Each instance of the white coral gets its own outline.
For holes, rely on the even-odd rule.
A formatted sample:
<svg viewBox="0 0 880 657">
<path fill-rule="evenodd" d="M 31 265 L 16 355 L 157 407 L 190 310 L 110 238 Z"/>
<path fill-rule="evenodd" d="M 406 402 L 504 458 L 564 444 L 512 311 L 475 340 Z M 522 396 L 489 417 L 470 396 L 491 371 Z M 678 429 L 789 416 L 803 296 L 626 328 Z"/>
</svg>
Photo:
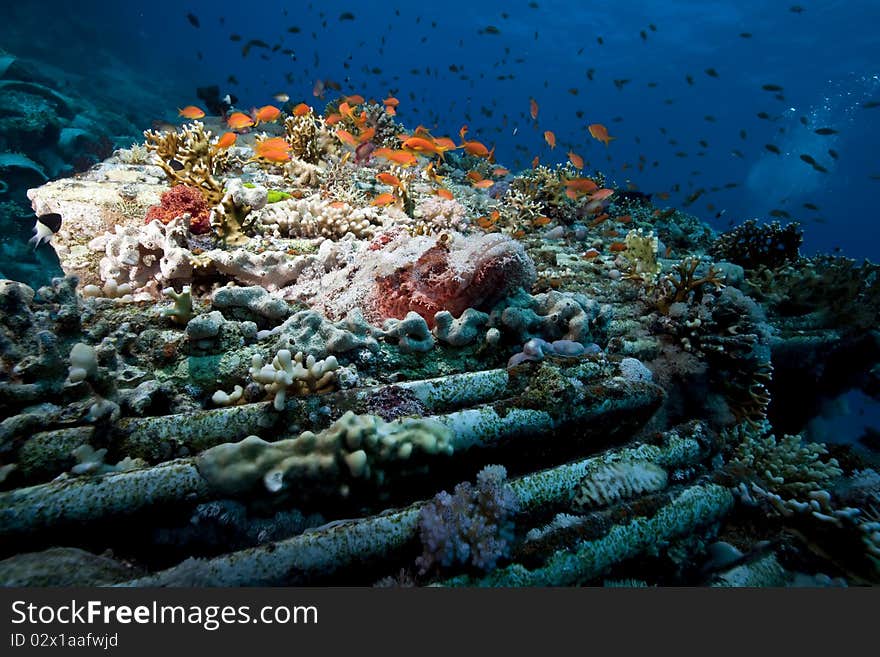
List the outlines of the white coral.
<svg viewBox="0 0 880 657">
<path fill-rule="evenodd" d="M 283 349 L 278 351 L 271 364 L 264 365 L 262 357 L 255 354 L 249 372 L 254 381 L 263 385 L 267 393 L 274 395 L 274 408 L 279 411 L 284 409 L 287 391 L 291 390 L 294 395 L 325 392 L 331 389 L 335 383 L 339 365 L 334 355 L 319 361 L 312 355 L 306 356 L 300 351 L 294 357 L 289 350 Z"/>
</svg>

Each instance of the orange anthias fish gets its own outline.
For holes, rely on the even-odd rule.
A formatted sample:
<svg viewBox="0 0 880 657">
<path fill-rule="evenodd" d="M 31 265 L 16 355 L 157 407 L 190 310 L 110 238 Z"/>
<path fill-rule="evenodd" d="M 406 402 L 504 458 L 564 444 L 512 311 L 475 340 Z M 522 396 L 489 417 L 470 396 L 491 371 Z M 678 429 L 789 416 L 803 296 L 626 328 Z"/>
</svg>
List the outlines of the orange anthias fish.
<svg viewBox="0 0 880 657">
<path fill-rule="evenodd" d="M 539 112 L 539 106 L 537 102 L 534 98 L 530 98 L 530 114 L 533 120 L 536 120 Z"/>
<path fill-rule="evenodd" d="M 280 137 L 274 137 L 259 141 L 255 146 L 255 150 L 259 152 L 263 150 L 289 150 L 290 146 L 284 138 Z"/>
<path fill-rule="evenodd" d="M 448 200 L 453 200 L 454 198 L 452 192 L 445 188 L 440 188 L 435 191 L 436 195 Z"/>
<path fill-rule="evenodd" d="M 592 137 L 600 141 L 604 142 L 607 147 L 608 143 L 612 140 L 617 138 L 609 136 L 607 129 L 603 124 L 590 124 L 588 129 Z"/>
<path fill-rule="evenodd" d="M 358 94 L 345 97 L 345 102 L 352 106 L 356 105 L 363 104 L 365 101 L 364 97 Z"/>
<path fill-rule="evenodd" d="M 396 201 L 396 197 L 391 193 L 382 193 L 374 198 L 371 202 L 371 206 L 378 206 L 383 207 L 391 204 Z"/>
<path fill-rule="evenodd" d="M 538 168 L 539 162 L 539 156 L 536 155 L 533 159 L 531 163 L 531 167 L 534 169 Z"/>
<path fill-rule="evenodd" d="M 468 125 L 466 124 L 462 125 L 459 131 L 459 134 L 462 141 L 465 141 L 465 135 L 467 134 L 468 130 Z"/>
<path fill-rule="evenodd" d="M 343 143 L 352 147 L 352 148 L 356 148 L 358 144 L 357 139 L 349 132 L 341 128 L 336 130 L 335 134 L 339 140 Z"/>
<path fill-rule="evenodd" d="M 592 180 L 588 178 L 575 178 L 566 181 L 565 186 L 570 190 L 577 192 L 578 194 L 582 194 L 592 192 L 598 189 L 598 185 Z"/>
<path fill-rule="evenodd" d="M 544 132 L 544 138 L 546 142 L 553 150 L 556 146 L 556 139 L 555 134 L 551 131 L 548 130 Z"/>
<path fill-rule="evenodd" d="M 414 155 L 406 151 L 398 150 L 394 150 L 386 148 L 379 148 L 372 152 L 374 156 L 377 157 L 390 160 L 403 166 L 412 166 L 418 162 L 418 158 Z"/>
<path fill-rule="evenodd" d="M 360 132 L 357 139 L 359 143 L 364 143 L 372 140 L 375 135 L 376 131 L 376 127 L 370 127 Z"/>
<path fill-rule="evenodd" d="M 591 201 L 601 201 L 606 199 L 613 195 L 614 191 L 610 189 L 604 188 L 593 193 L 589 197 Z"/>
<path fill-rule="evenodd" d="M 303 116 L 309 113 L 311 109 L 306 103 L 302 102 L 294 107 L 292 112 L 295 117 Z"/>
<path fill-rule="evenodd" d="M 343 118 L 341 114 L 337 113 L 333 113 L 325 117 L 325 122 L 327 126 L 332 126 L 339 122 Z"/>
<path fill-rule="evenodd" d="M 190 105 L 178 110 L 180 116 L 192 120 L 203 118 L 205 116 L 205 112 L 200 108 L 196 106 Z"/>
<path fill-rule="evenodd" d="M 219 150 L 231 147 L 235 143 L 237 138 L 237 134 L 233 132 L 226 132 L 221 136 L 215 144 L 214 147 L 215 150 Z"/>
<path fill-rule="evenodd" d="M 390 173 L 384 172 L 377 174 L 376 178 L 384 184 L 389 185 L 395 187 L 401 187 L 401 182 L 398 177 Z"/>
<path fill-rule="evenodd" d="M 395 97 L 391 96 L 383 100 L 383 104 L 387 107 L 398 107 L 400 101 Z"/>
<path fill-rule="evenodd" d="M 281 115 L 281 110 L 275 106 L 269 105 L 258 108 L 254 114 L 255 120 L 259 123 L 275 122 Z"/>
<path fill-rule="evenodd" d="M 495 184 L 493 180 L 485 179 L 483 180 L 472 182 L 472 187 L 480 189 L 487 189 L 491 187 Z"/>
<path fill-rule="evenodd" d="M 569 160 L 574 167 L 581 170 L 584 166 L 584 162 L 582 157 L 570 150 L 567 155 L 568 155 Z"/>
<path fill-rule="evenodd" d="M 227 125 L 234 130 L 238 130 L 250 127 L 254 125 L 254 122 L 252 118 L 241 112 L 235 112 L 227 118 Z"/>
<path fill-rule="evenodd" d="M 478 182 L 484 179 L 484 176 L 479 172 L 474 170 L 467 173 L 466 176 L 469 179 L 474 182 Z"/>
<path fill-rule="evenodd" d="M 494 176 L 505 176 L 509 174 L 510 172 L 509 170 L 503 167 L 497 167 L 493 169 L 492 174 Z"/>
<path fill-rule="evenodd" d="M 488 157 L 490 153 L 486 146 L 480 142 L 476 141 L 466 141 L 460 146 L 469 154 L 478 157 Z"/>
</svg>

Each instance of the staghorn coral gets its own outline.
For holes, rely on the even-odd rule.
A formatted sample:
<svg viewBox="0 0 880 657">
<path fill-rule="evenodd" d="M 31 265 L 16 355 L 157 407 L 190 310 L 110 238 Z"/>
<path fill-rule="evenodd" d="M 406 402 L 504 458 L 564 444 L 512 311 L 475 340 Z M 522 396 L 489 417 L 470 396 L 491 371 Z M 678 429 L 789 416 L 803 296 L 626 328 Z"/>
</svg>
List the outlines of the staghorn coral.
<svg viewBox="0 0 880 657">
<path fill-rule="evenodd" d="M 698 258 L 689 257 L 677 263 L 674 267 L 672 272 L 662 277 L 658 284 L 655 298 L 657 307 L 662 313 L 668 314 L 671 304 L 692 300 L 695 304 L 700 302 L 704 293 L 704 286 L 713 285 L 716 290 L 723 287 L 721 272 L 710 265 L 703 275 L 697 275 L 697 270 L 702 264 Z"/>
<path fill-rule="evenodd" d="M 210 131 L 206 131 L 202 123 L 197 121 L 181 127 L 180 131 L 145 131 L 146 147 L 158 156 L 157 163 L 165 173 L 172 185 L 184 184 L 200 190 L 209 205 L 215 205 L 220 202 L 224 194 L 222 185 L 215 177 L 226 165 L 227 151 L 212 149 Z"/>
</svg>

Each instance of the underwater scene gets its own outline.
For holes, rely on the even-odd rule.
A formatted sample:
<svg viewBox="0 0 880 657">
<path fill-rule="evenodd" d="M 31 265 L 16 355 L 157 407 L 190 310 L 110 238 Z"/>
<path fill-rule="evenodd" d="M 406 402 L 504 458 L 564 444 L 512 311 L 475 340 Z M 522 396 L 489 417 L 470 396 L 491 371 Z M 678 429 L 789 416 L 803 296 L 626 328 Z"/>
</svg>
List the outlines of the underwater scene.
<svg viewBox="0 0 880 657">
<path fill-rule="evenodd" d="M 880 4 L 873 0 L 778 2 L 747 0 L 505 1 L 423 3 L 327 1 L 23 2 L 5 5 L 0 30 L 0 581 L 1 585 L 507 587 L 511 586 L 688 587 L 873 586 L 880 580 L 880 244 L 876 222 L 880 177 Z"/>
</svg>

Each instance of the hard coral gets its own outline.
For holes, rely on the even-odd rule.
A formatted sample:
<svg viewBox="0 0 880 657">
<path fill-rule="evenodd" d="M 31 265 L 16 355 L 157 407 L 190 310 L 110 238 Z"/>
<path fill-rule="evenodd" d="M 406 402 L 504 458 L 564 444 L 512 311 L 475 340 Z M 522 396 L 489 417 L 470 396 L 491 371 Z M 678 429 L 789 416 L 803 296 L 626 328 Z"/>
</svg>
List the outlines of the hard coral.
<svg viewBox="0 0 880 657">
<path fill-rule="evenodd" d="M 211 231 L 209 219 L 210 209 L 201 191 L 195 188 L 184 185 L 177 185 L 170 190 L 162 194 L 160 204 L 150 207 L 146 216 L 145 223 L 149 223 L 154 220 L 158 220 L 165 224 L 180 216 L 190 214 L 189 231 L 195 234 L 204 234 Z"/>
<path fill-rule="evenodd" d="M 724 259 L 738 264 L 747 269 L 753 269 L 763 265 L 773 270 L 789 262 L 797 260 L 799 256 L 799 248 L 802 242 L 803 232 L 797 223 L 791 223 L 783 228 L 778 222 L 759 226 L 755 220 L 749 220 L 732 230 L 721 234 L 710 248 L 710 254 L 717 259 Z"/>
<path fill-rule="evenodd" d="M 487 308 L 519 287 L 530 288 L 535 279 L 534 265 L 517 242 L 499 234 L 491 234 L 462 246 L 448 244 L 442 235 L 435 245 L 424 252 L 415 262 L 404 265 L 388 275 L 378 277 L 373 297 L 378 311 L 386 318 L 403 318 L 410 312 L 417 312 L 433 329 L 435 313 L 445 310 L 458 317 L 467 308 Z"/>
</svg>

